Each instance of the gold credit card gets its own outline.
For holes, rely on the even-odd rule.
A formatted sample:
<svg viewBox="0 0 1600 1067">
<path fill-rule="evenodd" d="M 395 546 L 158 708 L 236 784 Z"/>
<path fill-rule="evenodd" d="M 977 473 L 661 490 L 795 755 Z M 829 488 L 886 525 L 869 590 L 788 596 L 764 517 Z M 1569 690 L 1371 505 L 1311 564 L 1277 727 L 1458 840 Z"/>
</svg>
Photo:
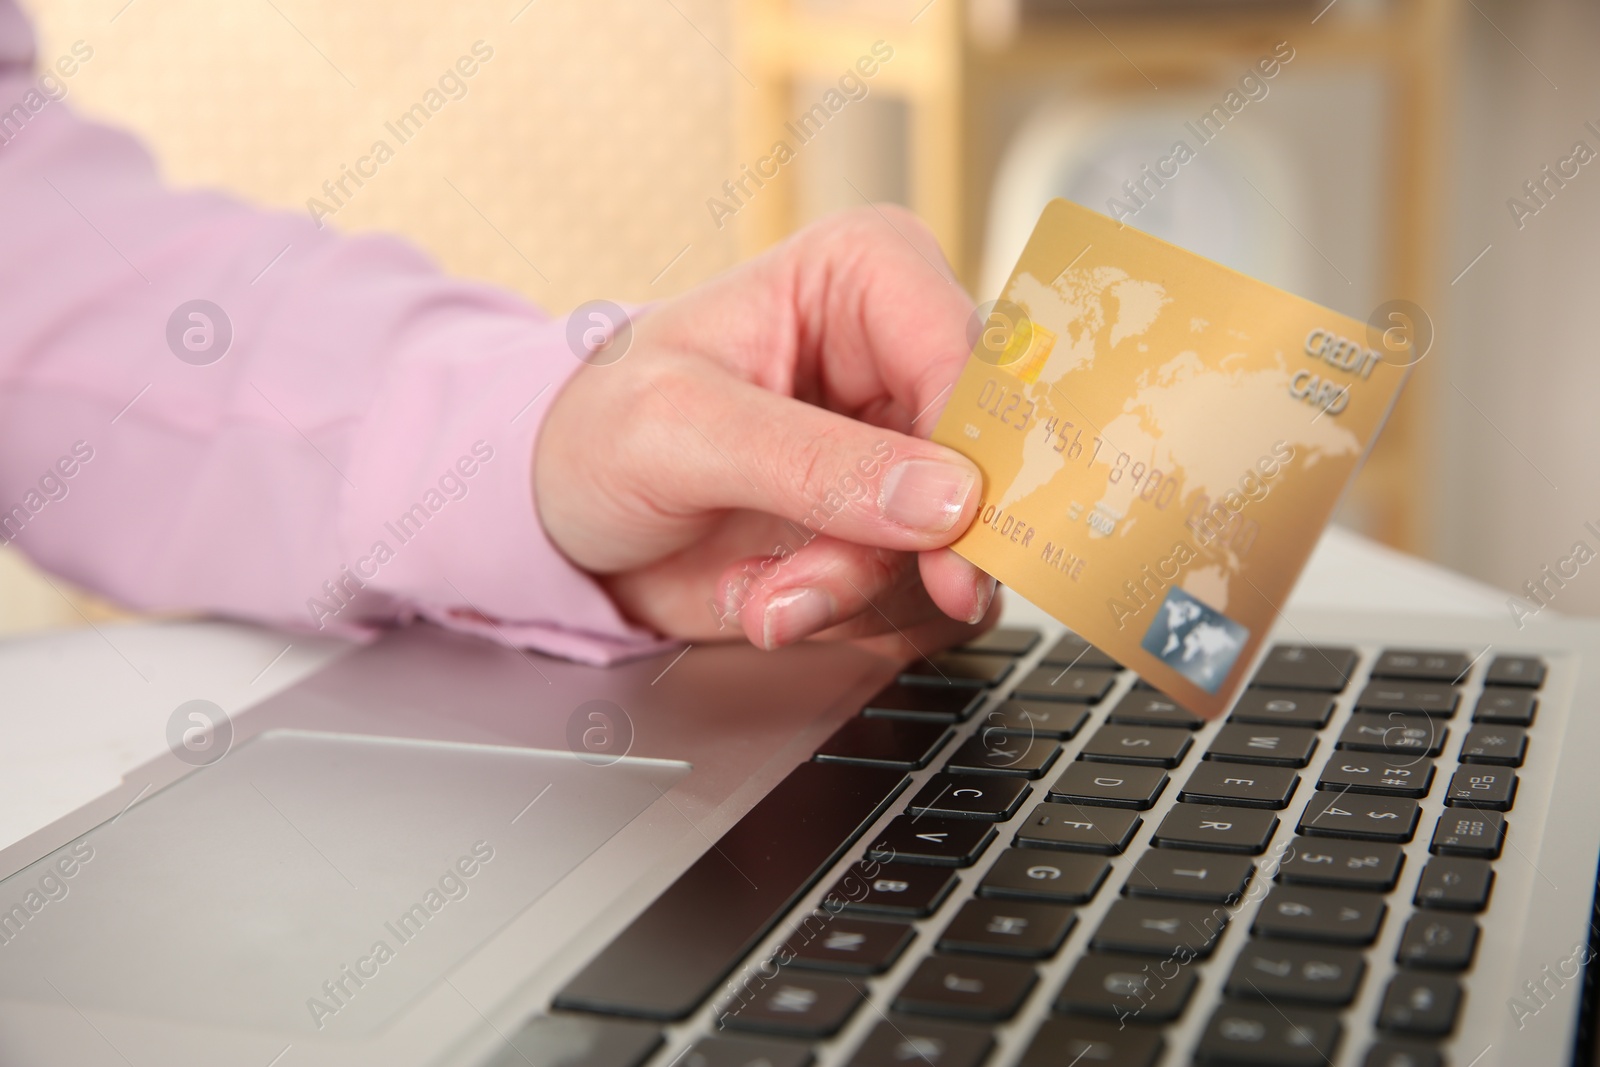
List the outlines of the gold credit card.
<svg viewBox="0 0 1600 1067">
<path fill-rule="evenodd" d="M 977 520 L 953 548 L 1195 713 L 1214 717 L 1231 703 L 1339 498 L 1386 420 L 1412 362 L 1409 346 L 1385 336 L 1382 350 L 1369 345 L 1369 327 L 1064 200 L 1046 207 L 942 414 L 932 438 L 971 457 L 984 474 L 983 502 Z"/>
</svg>

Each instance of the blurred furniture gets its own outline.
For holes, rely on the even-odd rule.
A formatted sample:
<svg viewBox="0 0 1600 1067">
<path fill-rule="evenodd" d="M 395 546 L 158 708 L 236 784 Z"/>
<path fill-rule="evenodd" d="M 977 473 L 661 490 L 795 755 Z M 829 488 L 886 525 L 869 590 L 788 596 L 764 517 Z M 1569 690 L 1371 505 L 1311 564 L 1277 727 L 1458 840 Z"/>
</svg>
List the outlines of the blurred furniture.
<svg viewBox="0 0 1600 1067">
<path fill-rule="evenodd" d="M 908 204 L 930 224 L 969 291 L 978 284 L 980 247 L 1001 137 L 993 112 L 1016 88 L 1113 94 L 1167 84 L 1228 86 L 1254 60 L 1285 39 L 1296 49 L 1295 75 L 1313 67 L 1376 70 L 1386 87 L 1387 127 L 1382 133 L 1383 196 L 1381 294 L 1435 308 L 1441 288 L 1439 204 L 1456 0 L 1324 0 L 1272 3 L 1114 3 L 1065 0 L 931 0 L 917 11 L 914 3 L 734 0 L 736 64 L 755 85 L 738 120 L 736 159 L 753 160 L 765 154 L 800 109 L 796 87 L 833 82 L 878 40 L 891 42 L 895 55 L 872 78 L 872 90 L 903 98 L 907 111 Z M 1437 467 L 1429 449 L 1431 361 L 1423 361 L 1347 502 L 1347 512 L 1371 537 L 1411 551 L 1427 544 Z M 782 238 L 797 225 L 794 181 L 774 181 L 740 211 L 741 252 L 747 256 Z"/>
</svg>

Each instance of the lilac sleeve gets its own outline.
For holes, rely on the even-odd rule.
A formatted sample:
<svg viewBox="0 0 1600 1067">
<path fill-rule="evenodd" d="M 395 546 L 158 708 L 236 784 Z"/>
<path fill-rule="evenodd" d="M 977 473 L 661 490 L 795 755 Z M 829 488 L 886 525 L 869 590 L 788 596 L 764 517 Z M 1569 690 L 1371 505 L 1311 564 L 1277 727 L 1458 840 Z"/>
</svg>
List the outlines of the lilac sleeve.
<svg viewBox="0 0 1600 1067">
<path fill-rule="evenodd" d="M 82 120 L 40 87 L 27 25 L 9 0 L 0 0 L 0 467 L 0 534 L 47 570 L 142 610 L 203 611 L 358 637 L 416 618 L 586 662 L 605 663 L 663 647 L 661 639 L 625 621 L 598 584 L 563 558 L 541 529 L 532 495 L 531 468 L 536 437 L 551 400 L 581 363 L 568 348 L 565 326 L 504 292 L 443 276 L 422 254 L 394 238 L 341 236 L 303 216 L 252 209 L 218 195 L 175 192 L 163 186 L 149 157 L 130 136 Z"/>
</svg>

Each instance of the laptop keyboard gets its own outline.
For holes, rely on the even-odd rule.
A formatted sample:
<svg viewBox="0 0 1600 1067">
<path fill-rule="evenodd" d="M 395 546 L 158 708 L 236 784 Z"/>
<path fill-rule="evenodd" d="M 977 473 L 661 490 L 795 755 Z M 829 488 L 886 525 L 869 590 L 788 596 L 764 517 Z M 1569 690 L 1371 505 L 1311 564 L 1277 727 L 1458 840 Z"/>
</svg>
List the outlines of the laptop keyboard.
<svg viewBox="0 0 1600 1067">
<path fill-rule="evenodd" d="M 1213 729 L 1070 633 L 1035 659 L 1042 634 L 1002 629 L 905 670 L 737 823 L 557 995 L 551 1015 L 532 1021 L 496 1064 L 571 1045 L 570 1030 L 581 1021 L 589 1052 L 562 1062 L 583 1067 L 639 1067 L 652 1057 L 682 1067 L 808 1067 L 822 1043 L 867 1013 L 842 1061 L 850 1067 L 979 1067 L 998 1062 L 996 1035 L 1039 1001 L 1050 1012 L 1007 1057 L 1025 1067 L 1149 1067 L 1170 1054 L 1200 1064 L 1427 1066 L 1445 1063 L 1440 1044 L 1456 1029 L 1479 934 L 1477 917 L 1489 904 L 1547 669 L 1538 657 L 1392 648 L 1364 658 L 1355 648 L 1275 645 L 1226 720 Z M 705 1033 L 664 1032 L 713 1005 Z M 1360 999 L 1361 1033 L 1379 1035 L 1363 1049 L 1345 1048 Z M 869 829 L 866 847 L 841 875 L 832 869 Z M 1204 1025 L 1185 1028 L 1187 1046 L 1173 1046 L 1175 1025 L 1203 1012 Z M 1197 1006 L 1204 982 L 1222 990 Z M 1361 996 L 1380 971 L 1382 994 Z M 910 789 L 909 772 L 932 770 Z"/>
</svg>

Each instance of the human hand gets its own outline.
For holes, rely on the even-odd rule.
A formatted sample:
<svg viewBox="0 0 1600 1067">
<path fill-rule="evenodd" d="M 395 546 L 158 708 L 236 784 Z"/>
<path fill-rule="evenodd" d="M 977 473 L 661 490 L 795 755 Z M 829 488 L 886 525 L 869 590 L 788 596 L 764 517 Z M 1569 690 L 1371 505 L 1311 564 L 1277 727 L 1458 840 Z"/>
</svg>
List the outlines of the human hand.
<svg viewBox="0 0 1600 1067">
<path fill-rule="evenodd" d="M 693 641 L 726 636 L 735 624 L 753 644 L 771 649 L 812 636 L 853 639 L 888 634 L 886 651 L 907 655 L 958 640 L 991 613 L 995 581 L 945 547 L 969 525 L 977 509 L 981 477 L 972 462 L 925 439 L 967 357 L 966 324 L 972 308 L 927 229 L 904 209 L 888 206 L 848 212 L 810 227 L 773 250 L 638 318 L 624 359 L 582 367 L 554 401 L 541 430 L 534 467 L 534 495 L 547 534 L 574 563 L 597 576 L 626 615 L 663 633 Z"/>
</svg>

